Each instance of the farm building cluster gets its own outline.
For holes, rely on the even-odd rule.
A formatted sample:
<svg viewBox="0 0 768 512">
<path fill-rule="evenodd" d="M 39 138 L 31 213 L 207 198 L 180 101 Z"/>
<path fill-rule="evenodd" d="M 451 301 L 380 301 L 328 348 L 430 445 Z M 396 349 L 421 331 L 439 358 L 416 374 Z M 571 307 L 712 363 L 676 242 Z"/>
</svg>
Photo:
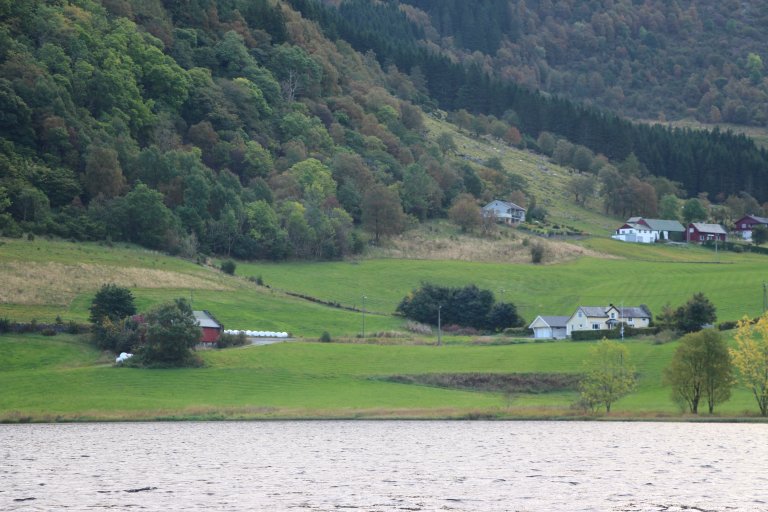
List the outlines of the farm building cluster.
<svg viewBox="0 0 768 512">
<path fill-rule="evenodd" d="M 648 328 L 652 317 L 651 313 L 646 306 L 632 307 L 615 306 L 611 304 L 607 307 L 601 306 L 579 306 L 571 316 L 537 316 L 528 327 L 532 330 L 536 339 L 563 339 L 572 337 L 574 331 L 596 331 L 613 329 L 622 325 L 638 329 Z"/>
<path fill-rule="evenodd" d="M 621 241 L 639 243 L 674 242 L 702 243 L 709 242 L 726 242 L 729 231 L 723 226 L 719 224 L 692 222 L 686 227 L 676 220 L 654 219 L 639 217 L 631 217 L 615 231 L 611 238 Z M 751 240 L 754 230 L 759 227 L 768 228 L 768 218 L 751 215 L 745 215 L 734 223 L 731 232 L 746 240 Z"/>
</svg>

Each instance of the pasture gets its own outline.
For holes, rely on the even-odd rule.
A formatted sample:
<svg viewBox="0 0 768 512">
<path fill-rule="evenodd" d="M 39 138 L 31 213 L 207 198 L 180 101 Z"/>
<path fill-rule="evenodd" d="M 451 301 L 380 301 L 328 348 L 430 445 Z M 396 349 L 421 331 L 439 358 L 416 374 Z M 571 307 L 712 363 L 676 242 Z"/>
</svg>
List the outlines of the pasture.
<svg viewBox="0 0 768 512">
<path fill-rule="evenodd" d="M 367 310 L 391 314 L 403 297 L 422 282 L 453 286 L 462 286 L 471 283 L 494 292 L 497 299 L 514 303 L 524 318 L 529 321 L 540 315 L 570 315 L 578 305 L 648 305 L 655 316 L 667 302 L 675 307 L 685 302 L 696 292 L 703 292 L 717 307 L 718 321 L 737 320 L 744 315 L 755 316 L 762 312 L 762 283 L 766 276 L 768 257 L 760 255 L 725 253 L 716 254 L 708 249 L 687 246 L 651 247 L 599 239 L 590 239 L 584 243 L 591 249 L 610 254 L 612 258 L 583 257 L 574 261 L 551 265 L 487 263 L 450 261 L 381 259 L 350 262 L 260 264 L 241 264 L 237 273 L 262 276 L 264 282 L 278 289 L 295 291 L 348 306 L 361 307 L 364 296 Z"/>
<path fill-rule="evenodd" d="M 455 345 L 437 346 L 289 343 L 201 352 L 208 366 L 200 369 L 148 370 L 112 367 L 111 361 L 77 337 L 62 335 L 53 337 L 3 335 L 0 344 L 0 421 L 73 421 L 96 420 L 321 418 L 562 418 L 583 416 L 583 411 L 571 407 L 578 397 L 574 391 L 509 395 L 384 382 L 383 376 L 436 373 L 578 373 L 591 343 L 566 342 L 496 346 Z M 611 416 L 619 418 L 679 417 L 679 409 L 669 400 L 669 390 L 661 384 L 661 373 L 677 344 L 654 345 L 647 341 L 629 341 L 630 360 L 637 368 L 640 383 L 637 391 L 616 403 Z M 731 400 L 715 410 L 718 417 L 740 415 L 756 409 L 748 392 L 739 389 Z"/>
</svg>

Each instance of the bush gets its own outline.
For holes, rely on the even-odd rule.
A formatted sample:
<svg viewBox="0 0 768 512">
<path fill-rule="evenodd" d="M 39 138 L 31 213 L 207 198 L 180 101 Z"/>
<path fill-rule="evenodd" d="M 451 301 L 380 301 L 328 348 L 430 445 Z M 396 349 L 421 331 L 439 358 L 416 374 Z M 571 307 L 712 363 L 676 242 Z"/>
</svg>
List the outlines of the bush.
<svg viewBox="0 0 768 512">
<path fill-rule="evenodd" d="M 12 323 L 10 319 L 6 318 L 0 318 L 0 334 L 10 332 L 12 327 Z"/>
<path fill-rule="evenodd" d="M 89 328 L 87 325 L 81 325 L 74 321 L 69 321 L 64 331 L 69 334 L 79 334 L 83 332 L 87 332 Z"/>
<path fill-rule="evenodd" d="M 45 336 L 53 336 L 57 335 L 57 331 L 55 329 L 48 327 L 44 329 L 40 332 Z"/>
<path fill-rule="evenodd" d="M 226 260 L 222 262 L 220 267 L 221 271 L 229 275 L 234 275 L 236 268 L 236 264 L 233 260 L 229 259 L 231 260 Z"/>
<path fill-rule="evenodd" d="M 216 343 L 216 347 L 220 349 L 237 346 L 243 346 L 248 343 L 248 339 L 245 333 L 241 332 L 237 334 L 231 334 L 223 333 L 219 339 Z"/>
<path fill-rule="evenodd" d="M 588 341 L 599 340 L 604 338 L 609 339 L 621 339 L 621 331 L 618 327 L 610 330 L 596 330 L 572 331 L 571 338 L 574 341 Z M 652 335 L 660 331 L 658 328 L 644 328 L 644 329 L 625 326 L 624 331 L 624 338 L 645 335 Z"/>
<path fill-rule="evenodd" d="M 324 331 L 321 335 L 319 339 L 320 342 L 327 343 L 331 342 L 332 340 L 331 336 L 328 331 Z"/>
<path fill-rule="evenodd" d="M 722 331 L 735 329 L 737 325 L 737 321 L 725 321 L 718 324 L 718 330 Z"/>
<path fill-rule="evenodd" d="M 525 327 L 510 327 L 503 330 L 502 333 L 507 336 L 514 337 L 527 337 L 532 335 L 532 330 Z"/>
<path fill-rule="evenodd" d="M 546 251 L 544 246 L 541 244 L 535 244 L 530 247 L 531 262 L 535 264 L 540 264 L 544 259 Z"/>
<path fill-rule="evenodd" d="M 418 334 L 427 335 L 432 334 L 432 327 L 429 325 L 414 321 L 407 321 L 404 327 L 407 331 Z"/>
<path fill-rule="evenodd" d="M 478 329 L 498 329 L 511 326 L 519 325 L 516 309 L 512 303 L 496 303 L 492 292 L 488 290 L 483 290 L 472 284 L 459 288 L 452 288 L 423 282 L 420 287 L 414 290 L 401 300 L 396 311 L 409 319 L 428 324 L 437 325 L 439 315 L 445 325 L 451 324 Z"/>
</svg>

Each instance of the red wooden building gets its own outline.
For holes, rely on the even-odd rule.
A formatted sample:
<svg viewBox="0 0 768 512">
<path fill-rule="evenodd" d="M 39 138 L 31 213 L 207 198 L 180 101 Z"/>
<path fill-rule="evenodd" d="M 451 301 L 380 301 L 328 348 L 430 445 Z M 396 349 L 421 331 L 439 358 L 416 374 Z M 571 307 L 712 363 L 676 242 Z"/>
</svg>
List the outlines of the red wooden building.
<svg viewBox="0 0 768 512">
<path fill-rule="evenodd" d="M 688 226 L 686 236 L 686 240 L 691 243 L 702 243 L 710 241 L 726 241 L 727 233 L 725 229 L 720 224 L 690 223 Z"/>
<path fill-rule="evenodd" d="M 743 239 L 747 240 L 751 239 L 753 230 L 757 227 L 760 226 L 768 227 L 768 218 L 755 216 L 756 215 L 745 215 L 745 216 L 734 222 L 734 231 L 740 233 Z"/>
<path fill-rule="evenodd" d="M 216 343 L 220 338 L 223 331 L 223 326 L 207 311 L 193 311 L 196 320 L 202 331 L 200 343 Z"/>
</svg>

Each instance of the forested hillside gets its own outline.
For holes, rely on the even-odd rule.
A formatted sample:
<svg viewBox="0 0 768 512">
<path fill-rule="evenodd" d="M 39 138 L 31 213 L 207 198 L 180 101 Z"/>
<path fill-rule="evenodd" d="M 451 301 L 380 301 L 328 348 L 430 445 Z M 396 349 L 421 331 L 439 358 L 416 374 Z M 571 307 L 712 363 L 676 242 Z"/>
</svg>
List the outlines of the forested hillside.
<svg viewBox="0 0 768 512">
<path fill-rule="evenodd" d="M 27 0 L 0 3 L 0 216 L 0 228 L 7 236 L 26 232 L 49 233 L 71 238 L 124 240 L 188 255 L 214 253 L 245 258 L 335 258 L 363 248 L 354 225 L 363 225 L 374 237 L 402 230 L 408 222 L 443 213 L 454 197 L 469 188 L 480 198 L 485 190 L 471 167 L 443 161 L 443 154 L 422 135 L 422 110 L 392 94 L 415 88 L 409 79 L 356 52 L 341 41 L 331 42 L 282 2 L 263 0 L 233 0 L 178 2 L 123 0 L 52 2 Z"/>
<path fill-rule="evenodd" d="M 634 125 L 612 114 L 537 93 L 488 75 L 481 66 L 466 66 L 419 43 L 433 30 L 417 11 L 403 12 L 397 4 L 353 0 L 329 9 L 317 0 L 191 0 L 183 3 L 157 0 L 0 1 L 0 235 L 51 234 L 76 240 L 123 240 L 192 257 L 200 253 L 251 259 L 336 258 L 362 250 L 367 239 L 377 241 L 425 219 L 444 216 L 458 203 L 474 207 L 493 198 L 508 198 L 528 206 L 531 218 L 544 217 L 522 178 L 493 159 L 483 163 L 463 157 L 449 136 L 429 138 L 424 127 L 425 110 L 439 117 L 438 106 L 468 135 L 544 152 L 560 163 L 600 176 L 606 196 L 606 212 L 647 214 L 664 195 L 694 196 L 704 191 L 721 200 L 747 190 L 761 201 L 768 199 L 768 156 L 745 137 Z"/>
<path fill-rule="evenodd" d="M 516 0 L 484 0 L 473 2 L 458 0 L 401 0 L 410 19 L 419 26 L 422 39 L 445 49 L 463 62 L 477 65 L 487 72 L 532 88 L 605 107 L 628 116 L 661 120 L 694 117 L 701 122 L 746 124 L 765 127 L 768 122 L 768 82 L 765 78 L 763 59 L 768 57 L 768 3 L 753 1 L 680 1 L 654 0 L 641 2 L 626 0 L 597 1 L 553 0 L 534 1 Z"/>
</svg>

